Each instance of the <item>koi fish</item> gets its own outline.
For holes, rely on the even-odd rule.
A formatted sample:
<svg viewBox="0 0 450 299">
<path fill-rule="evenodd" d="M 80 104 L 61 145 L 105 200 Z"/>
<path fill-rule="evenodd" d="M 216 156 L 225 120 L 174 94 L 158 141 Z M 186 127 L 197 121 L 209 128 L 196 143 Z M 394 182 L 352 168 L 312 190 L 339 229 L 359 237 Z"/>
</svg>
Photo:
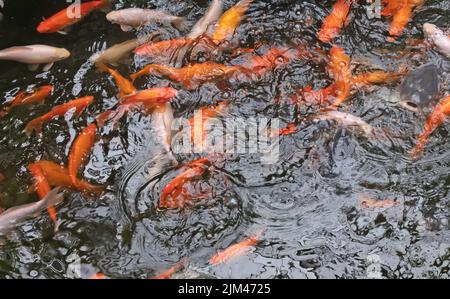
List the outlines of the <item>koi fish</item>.
<svg viewBox="0 0 450 299">
<path fill-rule="evenodd" d="M 159 208 L 170 208 L 174 209 L 183 207 L 185 203 L 185 199 L 178 200 L 179 197 L 186 194 L 184 187 L 185 184 L 189 181 L 200 178 L 202 176 L 206 173 L 211 165 L 211 162 L 206 158 L 201 158 L 185 165 L 186 170 L 177 176 L 167 185 L 163 189 L 160 197 L 160 201 Z"/>
<path fill-rule="evenodd" d="M 151 279 L 168 279 L 172 277 L 172 275 L 181 270 L 185 267 L 188 261 L 187 258 L 183 258 L 183 259 L 172 267 L 165 271 L 164 273 L 155 276 Z"/>
<path fill-rule="evenodd" d="M 372 136 L 374 132 L 374 128 L 360 118 L 350 114 L 331 109 L 325 110 L 313 116 L 315 121 L 326 120 L 332 120 L 338 122 L 340 126 L 353 128 L 357 128 L 361 129 L 364 134 L 368 137 Z"/>
<path fill-rule="evenodd" d="M 54 187 L 65 187 L 73 189 L 77 189 L 83 192 L 91 193 L 99 196 L 104 190 L 104 186 L 95 186 L 83 180 L 78 180 L 76 185 L 74 185 L 72 179 L 69 174 L 69 170 L 65 167 L 56 163 L 50 161 L 41 160 L 33 163 L 39 166 L 43 171 L 46 178 L 49 184 Z"/>
<path fill-rule="evenodd" d="M 119 89 L 119 97 L 123 98 L 122 97 L 136 93 L 137 90 L 131 82 L 123 77 L 119 72 L 113 69 L 108 67 L 102 63 L 97 63 L 97 67 L 101 70 L 105 71 L 110 73 L 110 74 L 114 79 Z"/>
<path fill-rule="evenodd" d="M 330 51 L 331 60 L 330 63 L 330 70 L 335 82 L 334 84 L 335 88 L 336 99 L 332 106 L 338 107 L 342 102 L 346 101 L 350 94 L 352 80 L 352 76 L 350 68 L 350 57 L 346 55 L 345 51 L 341 48 L 337 46 L 333 46 L 333 47 Z"/>
<path fill-rule="evenodd" d="M 97 65 L 100 64 L 110 64 L 116 66 L 120 63 L 125 61 L 136 48 L 144 44 L 149 42 L 156 34 L 151 34 L 144 37 L 132 39 L 112 46 L 100 53 L 94 55 L 89 59 Z"/>
<path fill-rule="evenodd" d="M 85 128 L 83 130 L 77 137 L 74 141 L 71 148 L 68 161 L 68 171 L 73 185 L 83 189 L 83 186 L 80 186 L 80 182 L 78 178 L 78 173 L 82 165 L 86 162 L 90 152 L 95 142 L 96 132 L 97 128 L 95 124 L 92 123 Z"/>
<path fill-rule="evenodd" d="M 380 200 L 369 198 L 362 194 L 360 194 L 360 206 L 365 209 L 385 208 L 386 208 L 399 205 L 399 202 L 389 199 Z"/>
<path fill-rule="evenodd" d="M 238 71 L 247 72 L 242 66 L 228 66 L 212 62 L 206 62 L 204 63 L 200 63 L 180 68 L 175 68 L 173 67 L 155 64 L 150 64 L 146 66 L 141 70 L 129 76 L 133 82 L 140 77 L 147 74 L 156 74 L 170 79 L 181 84 L 189 90 L 193 90 L 203 83 L 209 82 L 227 77 L 230 77 Z"/>
<path fill-rule="evenodd" d="M 319 33 L 318 38 L 323 42 L 329 42 L 339 35 L 339 33 L 343 26 L 346 24 L 351 5 L 354 0 L 337 0 L 333 6 L 331 14 L 326 17 L 322 25 L 321 31 Z"/>
<path fill-rule="evenodd" d="M 354 84 L 365 85 L 376 85 L 390 83 L 395 82 L 401 79 L 405 74 L 404 72 L 394 72 L 376 71 L 372 71 L 374 72 L 370 72 L 357 75 L 352 78 L 352 83 Z"/>
<path fill-rule="evenodd" d="M 0 235 L 5 235 L 15 227 L 25 220 L 31 218 L 39 213 L 46 208 L 55 206 L 62 202 L 64 198 L 59 192 L 59 188 L 55 188 L 49 192 L 40 200 L 36 202 L 15 207 L 9 209 L 0 215 Z"/>
<path fill-rule="evenodd" d="M 206 127 L 208 120 L 216 117 L 223 113 L 230 103 L 225 102 L 221 102 L 214 106 L 202 107 L 195 115 L 188 120 L 191 130 L 191 140 L 195 147 L 202 149 L 204 149 L 206 145 L 207 132 Z"/>
<path fill-rule="evenodd" d="M 49 184 L 41 167 L 35 164 L 29 164 L 28 169 L 32 175 L 34 180 L 34 185 L 36 189 L 38 195 L 41 200 L 47 196 L 51 190 L 50 184 Z M 47 208 L 49 215 L 55 226 L 55 230 L 57 230 L 58 225 L 57 224 L 57 214 L 55 208 L 51 205 L 47 207 Z"/>
<path fill-rule="evenodd" d="M 396 2 L 391 5 L 388 4 L 386 8 L 385 15 L 393 16 L 389 32 L 390 38 L 389 36 L 388 41 L 394 41 L 394 38 L 400 36 L 404 30 L 404 29 L 411 19 L 413 14 L 413 10 L 418 6 L 423 4 L 427 0 L 405 0 L 397 1 L 399 0 L 394 0 Z M 393 0 L 389 0 L 389 2 Z"/>
<path fill-rule="evenodd" d="M 301 98 L 304 102 L 310 105 L 317 106 L 315 105 L 321 106 L 329 102 L 332 97 L 335 96 L 335 85 L 333 84 L 329 86 L 319 90 L 313 90 L 311 86 L 308 86 L 304 88 L 297 91 L 297 96 Z"/>
<path fill-rule="evenodd" d="M 69 111 L 74 109 L 78 116 L 81 115 L 82 111 L 94 101 L 94 97 L 90 96 L 79 98 L 57 106 L 55 107 L 49 112 L 39 117 L 34 119 L 27 124 L 25 128 L 25 132 L 30 135 L 34 131 L 41 132 L 41 128 L 44 123 L 49 121 L 58 116 L 63 116 Z"/>
<path fill-rule="evenodd" d="M 211 35 L 212 39 L 218 42 L 222 42 L 226 40 L 230 40 L 233 36 L 236 30 L 239 26 L 243 20 L 248 9 L 253 1 L 254 0 L 241 0 L 235 5 L 229 9 L 219 18 L 215 31 Z"/>
<path fill-rule="evenodd" d="M 450 36 L 446 36 L 443 31 L 436 26 L 432 24 L 426 22 L 423 26 L 423 31 L 425 36 L 427 40 L 431 41 L 441 53 L 450 58 Z"/>
<path fill-rule="evenodd" d="M 163 146 L 169 154 L 171 150 L 171 142 L 172 138 L 171 133 L 172 129 L 172 125 L 174 118 L 174 112 L 171 105 L 168 101 L 164 106 L 162 106 L 158 109 L 156 109 L 152 114 L 152 119 L 151 126 L 156 136 L 156 137 Z"/>
<path fill-rule="evenodd" d="M 159 23 L 165 25 L 171 24 L 181 31 L 183 31 L 187 28 L 186 18 L 174 16 L 167 13 L 161 10 L 146 9 L 136 8 L 129 8 L 125 9 L 109 12 L 106 17 L 108 21 L 114 24 L 119 24 L 123 31 L 130 31 L 135 28 L 146 25 L 150 24 Z"/>
<path fill-rule="evenodd" d="M 152 58 L 157 57 L 162 55 L 168 57 L 169 57 L 178 49 L 193 43 L 193 40 L 188 38 L 177 38 L 179 39 L 164 40 L 162 41 L 149 43 L 138 47 L 134 50 L 134 53 L 139 56 L 152 57 Z"/>
<path fill-rule="evenodd" d="M 70 56 L 70 52 L 66 49 L 62 48 L 56 48 L 51 46 L 43 45 L 28 45 L 26 46 L 17 46 L 4 49 L 0 51 L 0 60 L 7 60 L 16 61 L 22 63 L 27 64 L 30 71 L 34 71 L 37 70 L 40 64 L 45 64 L 43 70 L 47 71 L 53 66 L 54 62 L 62 60 L 67 58 Z"/>
<path fill-rule="evenodd" d="M 94 10 L 106 8 L 110 4 L 108 0 L 101 0 L 97 1 L 92 1 L 79 4 L 76 8 L 73 4 L 57 13 L 49 18 L 42 21 L 37 28 L 37 31 L 41 33 L 56 33 L 67 34 L 65 30 L 70 26 L 80 21 Z"/>
<path fill-rule="evenodd" d="M 53 91 L 53 87 L 50 85 L 46 85 L 35 89 L 31 92 L 23 91 L 18 94 L 11 102 L 7 103 L 7 106 L 3 108 L 3 112 L 0 112 L 0 117 L 6 114 L 13 108 L 19 106 L 28 105 L 37 103 L 42 104 L 44 103 L 46 97 Z"/>
<path fill-rule="evenodd" d="M 431 135 L 437 128 L 443 124 L 446 119 L 450 114 L 450 95 L 442 99 L 436 106 L 432 113 L 428 117 L 425 123 L 424 129 L 422 134 L 418 136 L 419 141 L 416 145 L 411 151 L 411 155 L 415 160 L 420 155 L 421 155 L 428 140 Z"/>
<path fill-rule="evenodd" d="M 123 97 L 125 98 L 121 101 L 121 105 L 128 105 L 141 104 L 145 107 L 149 108 L 153 108 L 156 106 L 165 104 L 168 101 L 177 96 L 178 92 L 176 89 L 169 87 L 165 87 L 161 88 L 152 88 L 136 92 L 136 93 Z"/>
<path fill-rule="evenodd" d="M 293 123 L 289 123 L 286 128 L 283 128 L 279 130 L 279 135 L 284 136 L 294 134 L 298 131 L 297 125 Z"/>
<path fill-rule="evenodd" d="M 247 254 L 253 246 L 257 245 L 259 241 L 261 233 L 259 233 L 246 239 L 245 240 L 231 246 L 224 250 L 219 252 L 211 257 L 209 261 L 211 265 L 216 265 L 227 262 L 234 258 Z"/>
<path fill-rule="evenodd" d="M 107 276 L 105 274 L 101 273 L 96 273 L 94 274 L 87 279 L 91 279 L 94 280 L 101 279 L 107 279 Z"/>
<path fill-rule="evenodd" d="M 218 20 L 221 15 L 223 11 L 223 0 L 212 0 L 210 5 L 204 16 L 196 23 L 187 36 L 187 38 L 191 39 L 195 39 L 199 37 L 204 34 L 210 25 L 211 25 Z"/>
</svg>

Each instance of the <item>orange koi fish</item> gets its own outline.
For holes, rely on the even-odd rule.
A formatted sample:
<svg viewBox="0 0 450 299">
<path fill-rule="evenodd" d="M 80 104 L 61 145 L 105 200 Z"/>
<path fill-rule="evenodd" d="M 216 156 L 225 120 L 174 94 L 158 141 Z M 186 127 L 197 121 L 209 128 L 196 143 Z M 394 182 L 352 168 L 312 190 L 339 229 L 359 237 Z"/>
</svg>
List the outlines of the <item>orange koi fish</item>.
<svg viewBox="0 0 450 299">
<path fill-rule="evenodd" d="M 292 123 L 289 123 L 286 128 L 283 128 L 279 130 L 279 135 L 283 136 L 290 135 L 296 133 L 298 129 L 296 124 Z"/>
<path fill-rule="evenodd" d="M 350 68 L 350 57 L 346 55 L 345 51 L 341 48 L 337 46 L 333 46 L 333 47 L 330 51 L 331 60 L 330 65 L 331 72 L 334 78 L 335 84 L 334 82 L 335 89 L 336 99 L 333 105 L 337 107 L 343 102 L 346 101 L 350 94 L 352 80 L 352 76 Z"/>
<path fill-rule="evenodd" d="M 212 34 L 212 39 L 218 42 L 221 42 L 226 40 L 230 40 L 233 36 L 236 30 L 239 26 L 243 20 L 245 16 L 244 16 L 253 1 L 254 0 L 242 0 L 225 12 L 219 19 L 217 23 L 217 26 L 215 30 Z"/>
<path fill-rule="evenodd" d="M 169 56 L 175 52 L 179 48 L 192 44 L 193 40 L 185 38 L 178 38 L 180 39 L 163 40 L 163 41 L 147 43 L 147 44 L 137 47 L 134 51 L 135 54 L 139 56 L 151 57 L 155 57 L 163 55 L 164 56 Z"/>
<path fill-rule="evenodd" d="M 51 190 L 51 189 L 50 185 L 45 176 L 44 172 L 40 166 L 36 164 L 33 163 L 28 166 L 28 169 L 32 175 L 34 180 L 34 184 L 37 192 L 40 199 L 43 199 Z M 55 230 L 57 230 L 57 215 L 56 210 L 54 206 L 48 206 L 47 210 L 51 219 L 53 222 L 55 226 Z"/>
<path fill-rule="evenodd" d="M 390 38 L 389 36 L 388 41 L 394 41 L 394 38 L 400 36 L 404 29 L 411 19 L 413 14 L 413 10 L 418 6 L 419 6 L 427 0 L 388 0 L 388 4 L 384 11 L 384 15 L 389 16 L 393 16 L 389 32 Z"/>
<path fill-rule="evenodd" d="M 320 32 L 319 33 L 319 39 L 323 42 L 329 42 L 339 35 L 340 31 L 347 21 L 347 17 L 349 13 L 351 5 L 354 0 L 337 0 L 333 6 L 331 14 L 326 17 L 324 21 Z"/>
<path fill-rule="evenodd" d="M 303 101 L 309 105 L 314 105 L 314 106 L 318 105 L 320 106 L 324 104 L 329 102 L 331 97 L 335 96 L 335 85 L 333 84 L 329 86 L 319 90 L 313 90 L 311 86 L 308 86 L 304 88 L 297 91 L 297 94 L 302 100 Z"/>
<path fill-rule="evenodd" d="M 424 129 L 422 135 L 421 133 L 418 138 L 420 140 L 411 152 L 412 158 L 416 158 L 422 153 L 427 142 L 430 136 L 439 126 L 443 124 L 446 119 L 450 114 L 450 95 L 447 96 L 438 103 L 434 109 L 434 110 L 428 117 L 425 123 Z"/>
<path fill-rule="evenodd" d="M 64 104 L 59 105 L 55 107 L 49 112 L 41 116 L 30 121 L 25 128 L 25 132 L 30 135 L 34 131 L 41 132 L 41 128 L 44 123 L 50 121 L 54 118 L 58 116 L 63 116 L 69 111 L 73 109 L 76 111 L 78 116 L 81 115 L 82 111 L 94 101 L 94 97 L 90 96 L 86 96 L 81 98 L 70 101 Z"/>
<path fill-rule="evenodd" d="M 385 6 L 381 12 L 381 15 L 385 17 L 390 17 L 392 16 L 403 7 L 406 6 L 408 1 L 406 0 L 383 0 L 382 3 Z"/>
<path fill-rule="evenodd" d="M 69 170 L 63 166 L 56 163 L 49 161 L 41 160 L 33 163 L 41 167 L 50 185 L 54 187 L 58 186 L 61 187 L 65 187 L 74 189 L 78 189 L 83 192 L 87 192 L 92 193 L 96 195 L 100 195 L 104 190 L 104 186 L 95 186 L 83 180 L 78 180 L 78 184 L 74 186 L 72 179 L 69 174 Z"/>
<path fill-rule="evenodd" d="M 123 97 L 132 94 L 136 93 L 136 89 L 132 83 L 121 75 L 119 72 L 113 69 L 106 66 L 105 64 L 101 63 L 97 63 L 97 66 L 102 70 L 110 73 L 110 74 L 114 79 L 119 89 L 119 97 Z"/>
<path fill-rule="evenodd" d="M 216 117 L 223 113 L 229 105 L 227 102 L 221 102 L 217 105 L 212 107 L 203 107 L 192 117 L 188 120 L 191 130 L 191 138 L 192 144 L 197 147 L 204 149 L 206 145 L 206 141 L 207 135 L 206 125 L 208 120 Z"/>
<path fill-rule="evenodd" d="M 374 72 L 370 72 L 357 75 L 353 77 L 352 82 L 353 84 L 368 85 L 376 85 L 390 83 L 395 82 L 399 80 L 403 77 L 405 73 L 403 72 L 394 72 L 376 71 L 372 71 Z"/>
<path fill-rule="evenodd" d="M 211 265 L 216 265 L 227 262 L 233 258 L 247 254 L 250 250 L 252 246 L 254 246 L 258 244 L 260 238 L 261 232 L 257 234 L 229 247 L 226 249 L 218 253 L 211 257 L 210 261 L 209 261 Z"/>
<path fill-rule="evenodd" d="M 96 280 L 99 279 L 107 279 L 107 276 L 105 274 L 98 272 L 100 273 L 96 273 L 90 276 L 88 279 Z"/>
<path fill-rule="evenodd" d="M 109 4 L 109 0 L 101 0 L 97 1 L 93 1 L 82 3 L 79 7 L 79 12 L 72 5 L 62 10 L 49 18 L 42 21 L 37 28 L 37 31 L 41 33 L 53 33 L 58 32 L 63 34 L 67 34 L 63 30 L 72 25 L 80 21 L 94 10 L 106 8 Z"/>
<path fill-rule="evenodd" d="M 155 276 L 151 279 L 168 279 L 172 277 L 172 275 L 181 270 L 185 267 L 188 261 L 187 258 L 183 258 L 183 259 L 172 267 L 165 271 L 164 273 Z"/>
<path fill-rule="evenodd" d="M 369 198 L 362 194 L 360 194 L 360 206 L 365 209 L 385 208 L 386 208 L 399 205 L 399 202 L 389 199 L 380 200 Z"/>
<path fill-rule="evenodd" d="M 8 106 L 4 107 L 2 112 L 0 112 L 0 117 L 8 113 L 10 109 L 14 107 L 32 104 L 38 103 L 39 104 L 43 104 L 47 96 L 52 92 L 53 88 L 51 85 L 47 85 L 35 89 L 31 92 L 21 91 L 10 103 L 9 101 Z"/>
<path fill-rule="evenodd" d="M 199 178 L 206 173 L 211 165 L 211 162 L 206 158 L 201 158 L 184 165 L 187 169 L 172 180 L 162 191 L 159 204 L 160 208 L 172 208 L 174 209 L 183 207 L 185 202 L 184 198 L 181 200 L 177 200 L 180 196 L 185 194 L 184 186 L 186 182 Z"/>
<path fill-rule="evenodd" d="M 200 63 L 180 68 L 175 68 L 173 67 L 155 64 L 149 64 L 141 70 L 129 76 L 133 82 L 140 77 L 147 74 L 156 74 L 168 78 L 185 86 L 187 89 L 192 90 L 196 88 L 203 83 L 213 81 L 227 77 L 230 77 L 238 71 L 246 72 L 247 71 L 240 66 L 228 66 L 212 62 L 207 62 L 203 63 Z"/>
<path fill-rule="evenodd" d="M 95 124 L 92 123 L 83 130 L 77 137 L 73 142 L 69 156 L 68 163 L 68 171 L 73 185 L 81 189 L 84 187 L 80 186 L 80 182 L 78 178 L 78 173 L 82 165 L 86 162 L 90 152 L 95 142 L 96 132 L 97 128 Z"/>
</svg>

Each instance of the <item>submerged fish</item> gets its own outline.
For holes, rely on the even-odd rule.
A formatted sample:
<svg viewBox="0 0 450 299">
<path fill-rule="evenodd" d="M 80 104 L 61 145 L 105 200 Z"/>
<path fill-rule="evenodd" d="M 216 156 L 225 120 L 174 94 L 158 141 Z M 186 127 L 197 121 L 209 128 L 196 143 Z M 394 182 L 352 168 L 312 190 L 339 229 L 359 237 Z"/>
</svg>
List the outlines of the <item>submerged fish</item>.
<svg viewBox="0 0 450 299">
<path fill-rule="evenodd" d="M 418 138 L 418 142 L 411 152 L 411 156 L 415 159 L 419 157 L 422 153 L 426 144 L 427 144 L 429 138 L 434 131 L 445 122 L 445 121 L 450 115 L 450 95 L 442 99 L 436 106 L 432 113 L 428 117 L 425 123 L 423 133 L 420 134 Z"/>
<path fill-rule="evenodd" d="M 123 31 L 129 31 L 135 28 L 145 25 L 156 23 L 160 23 L 166 25 L 171 24 L 181 31 L 185 30 L 187 25 L 185 17 L 179 17 L 171 15 L 166 12 L 159 10 L 146 9 L 136 8 L 129 8 L 125 9 L 109 12 L 106 17 L 111 23 L 115 23 L 120 25 Z"/>
<path fill-rule="evenodd" d="M 399 202 L 389 199 L 381 199 L 383 200 L 369 198 L 362 194 L 360 194 L 360 206 L 365 209 L 385 208 L 389 208 L 390 207 L 399 205 Z"/>
<path fill-rule="evenodd" d="M 364 134 L 369 138 L 374 132 L 374 128 L 359 117 L 346 113 L 335 110 L 329 109 L 331 110 L 326 110 L 314 116 L 313 117 L 315 121 L 324 120 L 332 120 L 338 122 L 339 125 L 343 127 L 361 129 Z"/>
<path fill-rule="evenodd" d="M 40 64 L 45 64 L 44 71 L 48 70 L 53 66 L 54 62 L 62 60 L 67 58 L 70 56 L 70 52 L 63 48 L 56 48 L 51 46 L 43 45 L 29 45 L 27 46 L 19 46 L 11 47 L 6 49 L 0 50 L 0 60 L 7 60 L 16 61 L 22 63 L 27 64 L 30 70 L 33 71 L 37 69 Z"/>
<path fill-rule="evenodd" d="M 55 206 L 63 201 L 63 196 L 59 192 L 60 188 L 55 188 L 45 195 L 42 199 L 37 202 L 32 203 L 19 206 L 8 209 L 4 213 L 0 215 L 0 235 L 4 235 L 19 225 L 25 220 L 33 217 L 37 215 L 42 211 L 47 208 L 51 206 Z"/>
<path fill-rule="evenodd" d="M 253 246 L 257 245 L 261 236 L 261 232 L 257 234 L 246 239 L 245 240 L 233 245 L 211 257 L 209 261 L 211 265 L 216 265 L 227 262 L 234 258 L 247 254 Z"/>
<path fill-rule="evenodd" d="M 253 0 L 241 0 L 236 4 L 225 12 L 218 21 L 215 29 L 211 36 L 213 40 L 218 42 L 222 42 L 226 40 L 230 40 L 233 36 L 236 30 L 239 26 L 245 17 L 245 14 L 249 8 Z"/>
<path fill-rule="evenodd" d="M 185 267 L 188 261 L 187 258 L 183 258 L 182 260 L 177 263 L 172 267 L 167 270 L 161 274 L 155 276 L 151 279 L 167 279 L 171 278 L 172 275 L 181 270 Z"/>
<path fill-rule="evenodd" d="M 418 6 L 422 5 L 426 0 L 389 0 L 384 2 L 388 3 L 386 9 L 382 11 L 382 15 L 388 16 L 392 16 L 392 20 L 391 25 L 389 32 L 390 38 L 389 36 L 388 41 L 394 41 L 395 37 L 400 36 L 411 19 L 413 15 L 413 10 Z"/>
<path fill-rule="evenodd" d="M 334 91 L 336 95 L 336 99 L 332 106 L 338 106 L 342 103 L 347 100 L 350 94 L 351 87 L 352 81 L 352 76 L 350 66 L 350 58 L 343 49 L 337 46 L 333 46 L 333 47 L 330 51 L 330 55 L 331 59 L 330 64 L 330 71 L 333 77 L 334 81 Z"/>
<path fill-rule="evenodd" d="M 204 34 L 210 25 L 211 25 L 218 20 L 221 15 L 223 11 L 223 0 L 212 0 L 210 5 L 204 16 L 196 23 L 187 36 L 187 38 L 191 39 L 195 39 L 199 37 Z"/>
<path fill-rule="evenodd" d="M 165 150 L 169 153 L 171 150 L 171 141 L 172 137 L 171 133 L 172 129 L 172 125 L 174 118 L 174 112 L 172 106 L 169 102 L 166 102 L 160 109 L 156 109 L 152 114 L 152 121 L 151 125 L 152 129 L 156 136 L 156 139 L 158 139 L 160 144 L 162 144 Z"/>
<path fill-rule="evenodd" d="M 326 17 L 324 21 L 320 32 L 319 33 L 318 38 L 323 42 L 329 42 L 339 35 L 341 28 L 346 24 L 351 5 L 354 0 L 337 0 L 332 9 L 331 13 Z"/>
<path fill-rule="evenodd" d="M 30 92 L 23 91 L 16 95 L 16 97 L 4 107 L 2 112 L 0 112 L 0 117 L 5 115 L 11 109 L 15 107 L 20 106 L 38 103 L 39 104 L 43 104 L 46 98 L 53 90 L 53 86 L 49 85 L 44 86 L 40 87 L 34 89 Z"/>
<path fill-rule="evenodd" d="M 66 29 L 70 26 L 80 21 L 85 17 L 95 10 L 99 9 L 103 9 L 109 6 L 109 0 L 101 0 L 97 1 L 92 1 L 81 3 L 75 7 L 73 4 L 57 13 L 49 18 L 42 21 L 37 28 L 37 31 L 41 33 L 53 33 L 58 32 L 63 34 L 67 34 L 67 32 L 63 30 Z"/>
<path fill-rule="evenodd" d="M 131 82 L 125 78 L 117 71 L 113 69 L 108 67 L 102 63 L 97 63 L 97 65 L 99 69 L 110 73 L 113 77 L 119 89 L 119 97 L 123 98 L 122 97 L 136 93 L 137 90 Z"/>
<path fill-rule="evenodd" d="M 55 107 L 49 112 L 43 115 L 32 120 L 26 125 L 25 130 L 26 134 L 30 134 L 34 131 L 41 133 L 41 128 L 44 123 L 49 121 L 58 116 L 62 116 L 74 109 L 78 116 L 82 113 L 82 111 L 94 101 L 94 96 L 87 96 L 73 100 L 72 100 L 64 104 L 59 105 Z"/>
<path fill-rule="evenodd" d="M 423 31 L 425 35 L 426 38 L 434 44 L 439 51 L 450 59 L 450 36 L 445 35 L 444 32 L 435 25 L 429 23 L 425 23 L 423 26 Z"/>
</svg>

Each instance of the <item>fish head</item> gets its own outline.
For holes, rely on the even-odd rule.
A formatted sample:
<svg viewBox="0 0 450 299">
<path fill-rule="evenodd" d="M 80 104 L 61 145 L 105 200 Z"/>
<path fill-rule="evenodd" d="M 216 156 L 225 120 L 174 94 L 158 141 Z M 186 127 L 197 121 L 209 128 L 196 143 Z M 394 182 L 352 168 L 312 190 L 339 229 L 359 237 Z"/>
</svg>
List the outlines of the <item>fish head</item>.
<svg viewBox="0 0 450 299">
<path fill-rule="evenodd" d="M 423 26 L 423 31 L 426 38 L 430 38 L 433 39 L 436 37 L 443 35 L 443 33 L 436 25 L 429 23 L 425 23 Z"/>
<path fill-rule="evenodd" d="M 121 19 L 121 13 L 118 11 L 112 11 L 106 15 L 107 20 L 112 23 L 119 23 Z"/>
<path fill-rule="evenodd" d="M 335 46 L 330 50 L 330 54 L 332 63 L 343 68 L 344 67 L 348 67 L 350 64 L 350 60 L 349 55 L 348 57 L 343 49 L 337 46 Z"/>
<path fill-rule="evenodd" d="M 55 53 L 55 59 L 58 60 L 62 60 L 67 58 L 70 57 L 71 54 L 67 49 L 63 48 L 56 48 Z"/>
<path fill-rule="evenodd" d="M 49 24 L 48 22 L 44 21 L 42 22 L 38 25 L 37 30 L 40 33 L 48 33 L 53 31 L 53 29 Z"/>
</svg>

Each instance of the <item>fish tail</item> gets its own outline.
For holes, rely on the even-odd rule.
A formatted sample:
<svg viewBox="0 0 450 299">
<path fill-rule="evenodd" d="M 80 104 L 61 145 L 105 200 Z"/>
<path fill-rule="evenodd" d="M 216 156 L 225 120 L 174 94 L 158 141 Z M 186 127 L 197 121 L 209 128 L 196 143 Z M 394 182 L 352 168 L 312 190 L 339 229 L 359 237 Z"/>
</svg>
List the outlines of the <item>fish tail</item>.
<svg viewBox="0 0 450 299">
<path fill-rule="evenodd" d="M 184 17 L 177 17 L 173 20 L 172 24 L 176 27 L 175 28 L 180 31 L 184 31 L 188 29 L 189 24 L 186 18 Z"/>
<path fill-rule="evenodd" d="M 100 185 L 93 185 L 87 182 L 82 180 L 78 180 L 76 185 L 79 190 L 83 192 L 86 192 L 92 194 L 96 196 L 100 196 L 105 190 L 105 187 Z"/>
</svg>

